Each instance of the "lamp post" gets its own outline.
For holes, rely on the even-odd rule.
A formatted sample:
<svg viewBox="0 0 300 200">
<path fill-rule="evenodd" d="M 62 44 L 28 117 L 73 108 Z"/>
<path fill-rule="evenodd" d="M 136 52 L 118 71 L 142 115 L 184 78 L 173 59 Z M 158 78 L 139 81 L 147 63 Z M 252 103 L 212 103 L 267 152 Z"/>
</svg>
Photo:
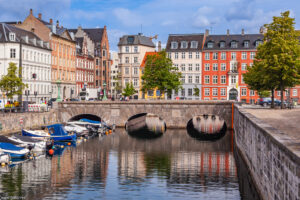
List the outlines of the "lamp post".
<svg viewBox="0 0 300 200">
<path fill-rule="evenodd" d="M 60 96 L 60 92 L 61 82 L 62 81 L 58 80 L 56 82 L 58 89 L 58 95 L 56 101 L 57 102 L 61 102 L 62 101 Z"/>
<path fill-rule="evenodd" d="M 103 89 L 104 87 L 103 92 L 103 96 L 102 100 L 107 100 L 106 93 L 106 83 L 104 81 L 103 85 Z"/>
<path fill-rule="evenodd" d="M 36 104 L 37 102 L 37 91 L 34 91 L 34 93 Z"/>
</svg>

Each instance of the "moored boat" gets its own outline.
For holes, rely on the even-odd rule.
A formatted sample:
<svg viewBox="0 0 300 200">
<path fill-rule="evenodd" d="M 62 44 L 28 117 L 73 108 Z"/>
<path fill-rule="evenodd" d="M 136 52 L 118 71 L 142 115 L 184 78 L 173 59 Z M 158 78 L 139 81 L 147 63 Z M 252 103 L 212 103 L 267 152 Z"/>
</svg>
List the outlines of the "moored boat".
<svg viewBox="0 0 300 200">
<path fill-rule="evenodd" d="M 5 154 L 1 149 L 0 152 L 0 163 L 2 166 L 2 163 L 7 164 L 9 164 L 10 160 L 10 158 L 9 154 Z"/>
<path fill-rule="evenodd" d="M 22 129 L 22 135 L 25 136 L 33 137 L 37 139 L 51 138 L 50 137 L 49 133 L 45 132 L 47 131 L 41 130 L 30 130 Z"/>
<path fill-rule="evenodd" d="M 24 158 L 29 154 L 29 150 L 25 148 L 19 147 L 10 143 L 8 143 L 0 142 L 0 150 L 1 150 L 5 153 L 10 155 L 11 158 Z"/>
<path fill-rule="evenodd" d="M 8 138 L 11 140 L 20 143 L 24 144 L 24 146 L 26 145 L 27 147 L 31 146 L 32 148 L 31 150 L 35 153 L 43 152 L 45 150 L 46 142 L 46 141 L 41 140 L 37 140 L 30 137 L 19 135 L 16 134 Z"/>
<path fill-rule="evenodd" d="M 47 126 L 48 132 L 49 130 L 50 137 L 52 140 L 57 141 L 75 141 L 77 137 L 76 138 L 76 133 L 70 133 L 68 134 L 67 132 L 61 124 L 53 124 L 55 125 L 51 125 Z"/>
</svg>

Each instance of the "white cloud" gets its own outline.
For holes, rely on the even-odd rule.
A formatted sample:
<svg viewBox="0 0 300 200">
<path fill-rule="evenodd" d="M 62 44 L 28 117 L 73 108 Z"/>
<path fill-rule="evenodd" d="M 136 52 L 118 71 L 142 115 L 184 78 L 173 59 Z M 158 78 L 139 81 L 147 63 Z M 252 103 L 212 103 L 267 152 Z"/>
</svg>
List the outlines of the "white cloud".
<svg viewBox="0 0 300 200">
<path fill-rule="evenodd" d="M 117 8 L 113 10 L 113 13 L 120 22 L 125 26 L 135 26 L 139 25 L 143 23 L 143 21 L 139 15 L 127 9 L 123 8 Z"/>
</svg>

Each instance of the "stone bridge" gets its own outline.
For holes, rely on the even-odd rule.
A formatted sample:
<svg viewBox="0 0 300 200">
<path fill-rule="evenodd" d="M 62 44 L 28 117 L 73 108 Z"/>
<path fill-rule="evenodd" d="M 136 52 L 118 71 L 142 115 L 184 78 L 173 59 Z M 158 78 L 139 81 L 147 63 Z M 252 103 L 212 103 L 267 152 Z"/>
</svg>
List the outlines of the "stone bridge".
<svg viewBox="0 0 300 200">
<path fill-rule="evenodd" d="M 161 100 L 155 101 L 136 101 L 132 100 L 127 102 L 120 101 L 78 102 L 62 102 L 58 103 L 58 118 L 60 122 L 66 122 L 73 119 L 78 119 L 88 117 L 100 118 L 110 124 L 115 124 L 119 127 L 124 127 L 127 120 L 132 116 L 142 113 L 151 113 L 156 114 L 166 121 L 167 128 L 185 128 L 189 120 L 195 115 L 210 114 L 218 115 L 225 120 L 228 128 L 232 128 L 232 104 L 235 102 L 229 101 L 191 101 L 187 100 L 181 101 Z"/>
</svg>

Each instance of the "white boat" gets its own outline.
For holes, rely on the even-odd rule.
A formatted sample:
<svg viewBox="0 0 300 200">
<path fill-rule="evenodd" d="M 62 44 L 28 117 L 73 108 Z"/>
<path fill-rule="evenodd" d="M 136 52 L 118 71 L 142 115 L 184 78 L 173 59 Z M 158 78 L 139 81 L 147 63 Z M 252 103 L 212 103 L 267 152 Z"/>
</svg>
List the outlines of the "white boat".
<svg viewBox="0 0 300 200">
<path fill-rule="evenodd" d="M 0 142 L 0 150 L 2 150 L 5 154 L 9 154 L 11 158 L 25 158 L 28 154 L 29 156 L 30 151 L 28 149 L 16 146 L 10 143 L 6 143 Z"/>
<path fill-rule="evenodd" d="M 41 130 L 28 130 L 22 129 L 22 135 L 25 136 L 33 137 L 35 139 L 40 139 L 44 140 L 46 138 L 50 138 L 50 134 L 48 132 Z"/>
<path fill-rule="evenodd" d="M 9 154 L 5 154 L 1 149 L 0 151 L 0 164 L 5 163 L 5 164 L 9 164 L 10 160 L 10 158 Z"/>
<path fill-rule="evenodd" d="M 89 131 L 86 127 L 77 125 L 75 124 L 69 124 L 65 126 L 64 127 L 67 132 L 74 132 L 79 136 L 84 136 L 89 134 Z"/>
<path fill-rule="evenodd" d="M 14 135 L 10 137 L 9 138 L 9 139 L 16 142 L 21 143 L 25 146 L 33 148 L 30 150 L 34 153 L 40 153 L 45 151 L 46 145 L 46 141 L 41 140 L 37 140 L 30 137 L 18 135 Z"/>
</svg>

